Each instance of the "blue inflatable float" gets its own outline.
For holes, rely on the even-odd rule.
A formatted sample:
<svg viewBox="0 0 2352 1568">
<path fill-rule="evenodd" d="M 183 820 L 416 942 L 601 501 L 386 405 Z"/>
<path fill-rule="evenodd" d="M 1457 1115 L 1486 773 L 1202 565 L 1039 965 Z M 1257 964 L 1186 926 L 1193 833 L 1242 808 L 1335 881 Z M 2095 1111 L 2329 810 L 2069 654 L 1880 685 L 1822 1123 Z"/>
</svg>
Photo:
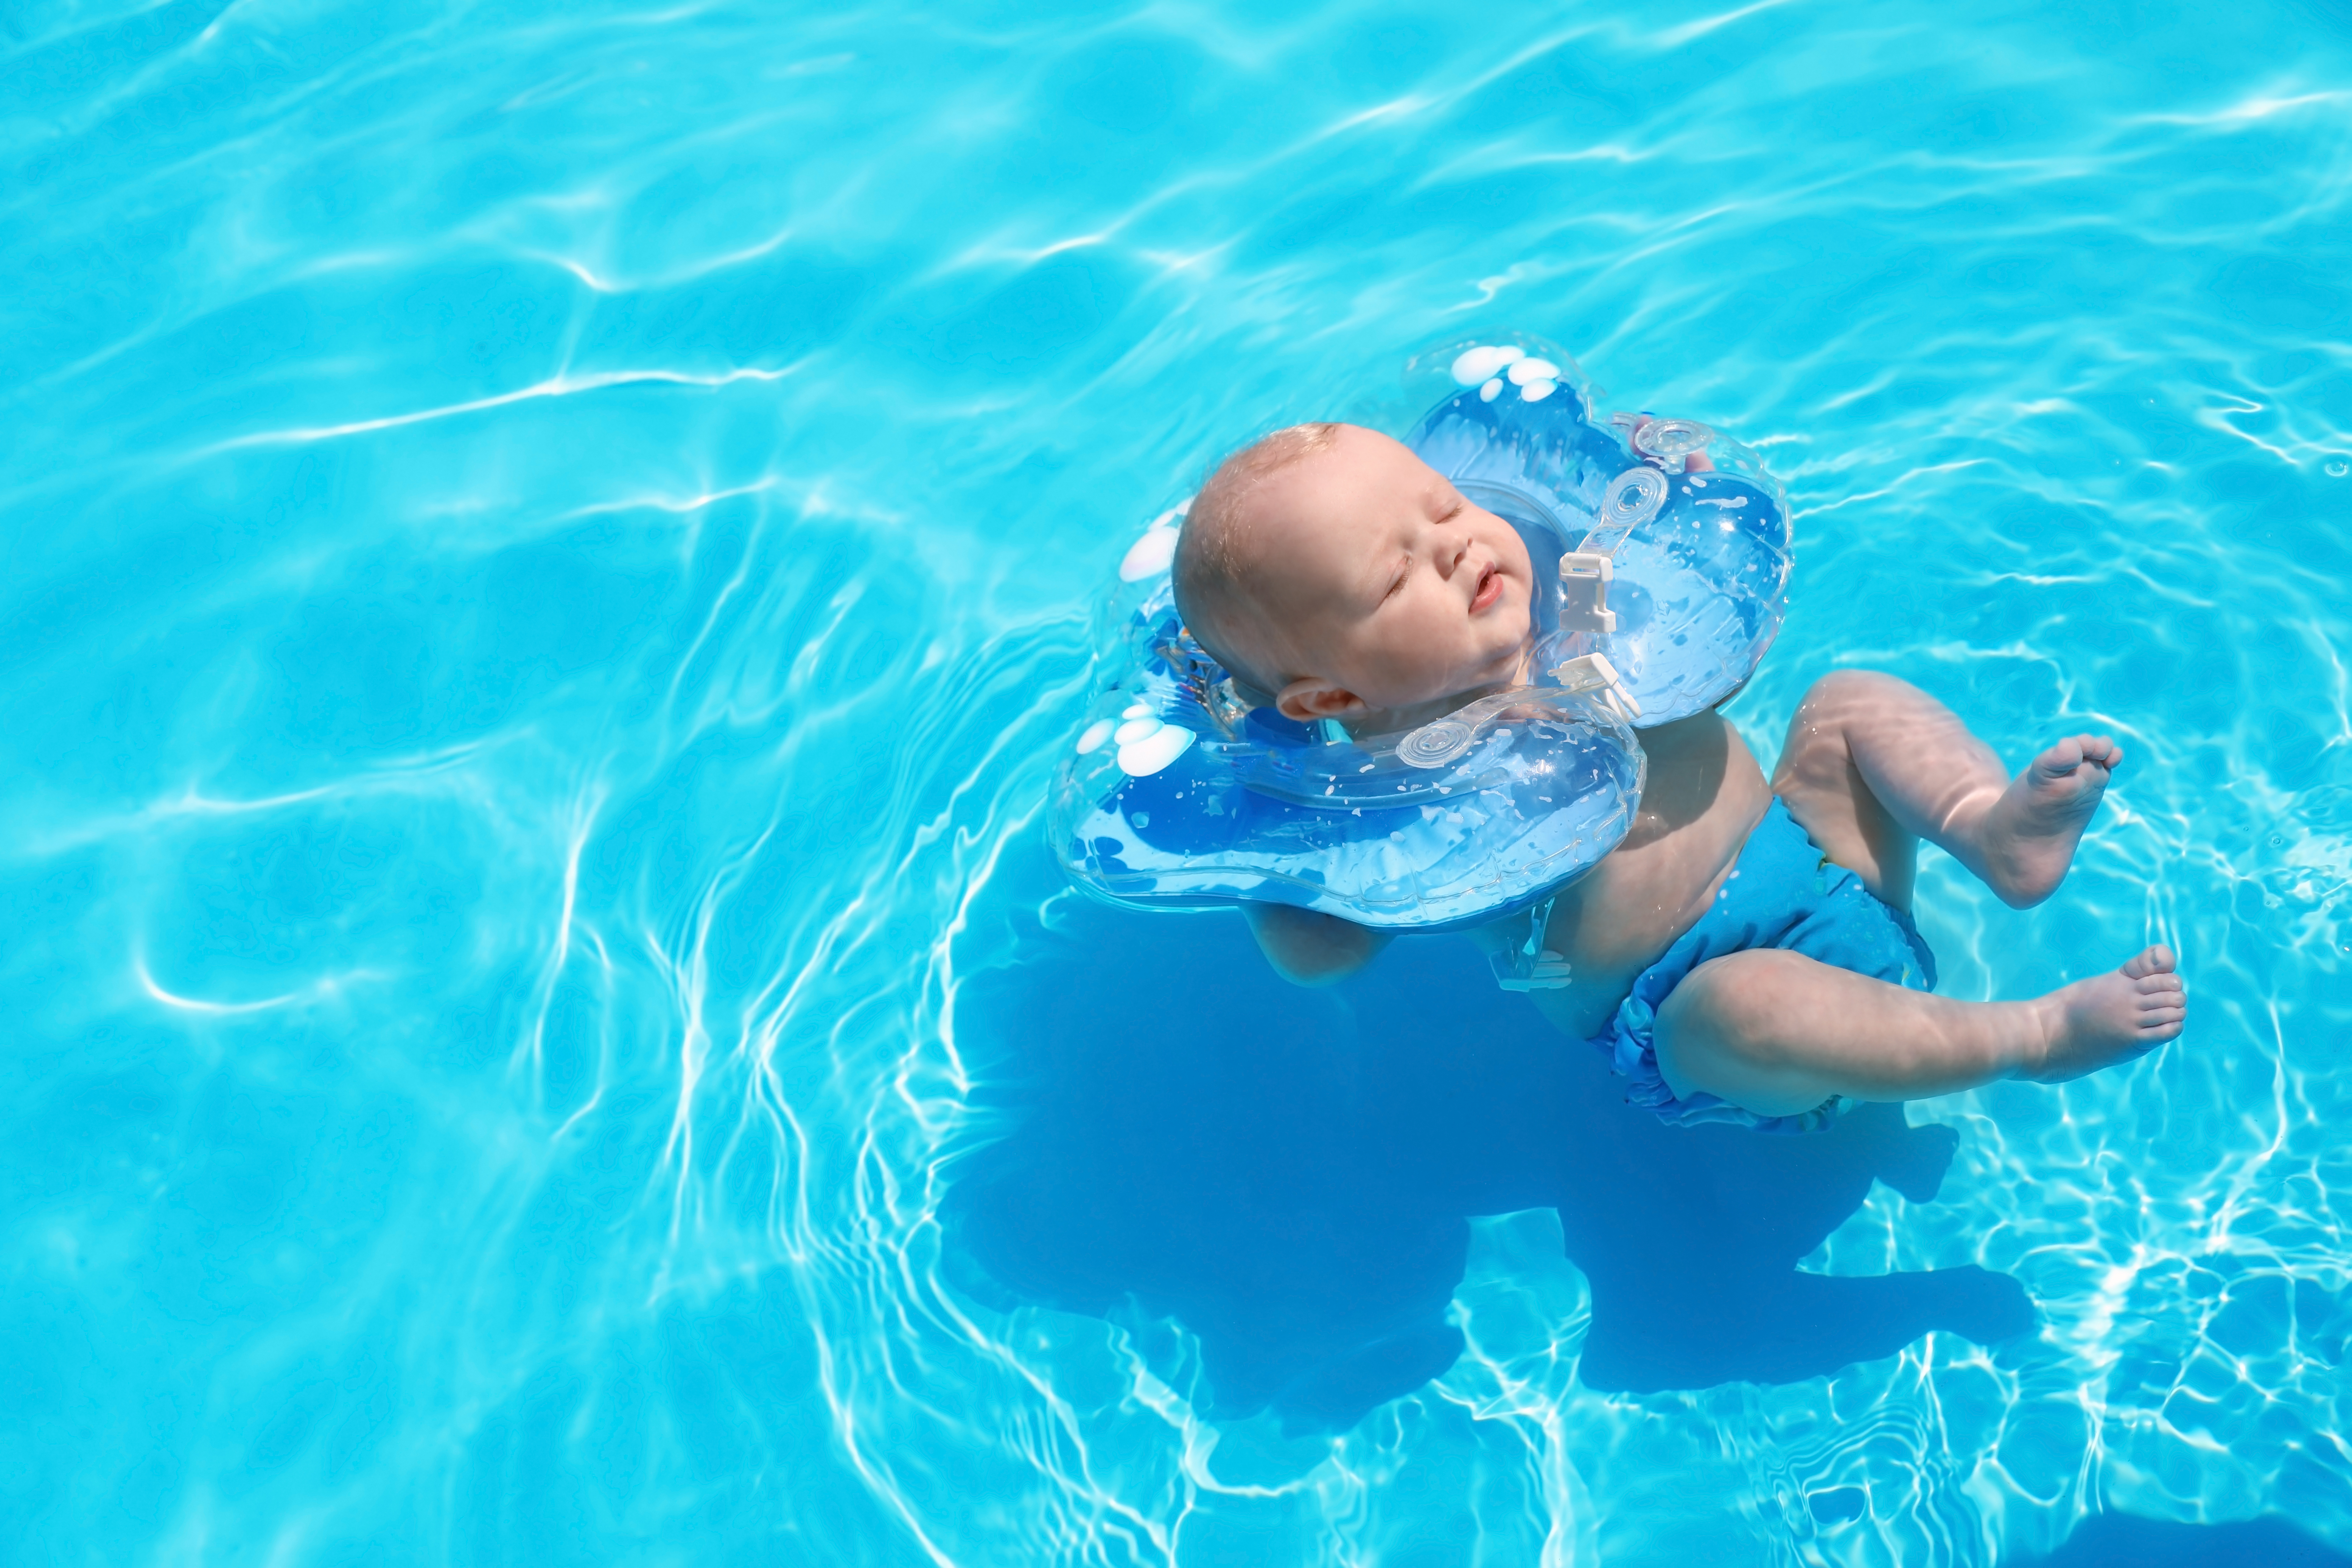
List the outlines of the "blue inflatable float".
<svg viewBox="0 0 2352 1568">
<path fill-rule="evenodd" d="M 1449 345 L 1408 365 L 1408 381 L 1444 378 L 1446 395 L 1402 438 L 1466 495 L 1520 531 L 1536 568 L 1534 684 L 1488 694 L 1402 734 L 1353 733 L 1333 720 L 1309 727 L 1246 703 L 1178 621 L 1169 574 L 1184 508 L 1163 512 L 1127 551 L 1097 630 L 1096 698 L 1055 781 L 1049 826 L 1058 858 L 1079 887 L 1127 905 L 1171 910 L 1254 901 L 1307 908 L 1388 931 L 1463 930 L 1536 909 L 1613 848 L 1631 826 L 1644 776 L 1634 732 L 1721 703 L 1750 676 L 1781 624 L 1790 554 L 1785 494 L 1749 450 L 1692 421 L 1594 412 L 1591 389 L 1563 353 L 1517 334 Z M 1544 984 L 1533 942 L 1505 984 Z"/>
</svg>

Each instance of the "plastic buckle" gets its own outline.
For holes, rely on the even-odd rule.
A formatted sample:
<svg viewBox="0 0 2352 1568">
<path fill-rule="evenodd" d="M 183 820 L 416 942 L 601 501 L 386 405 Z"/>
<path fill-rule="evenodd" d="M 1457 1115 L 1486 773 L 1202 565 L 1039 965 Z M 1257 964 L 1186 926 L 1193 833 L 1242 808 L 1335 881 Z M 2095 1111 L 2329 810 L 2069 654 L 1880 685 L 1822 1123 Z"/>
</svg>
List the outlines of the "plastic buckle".
<svg viewBox="0 0 2352 1568">
<path fill-rule="evenodd" d="M 1563 554 L 1559 568 L 1561 593 L 1559 625 L 1561 631 L 1614 634 L 1617 617 L 1607 606 L 1608 589 L 1613 579 L 1613 560 L 1608 553 L 1579 551 Z"/>
<path fill-rule="evenodd" d="M 1489 964 L 1499 989 L 1519 992 L 1564 988 L 1572 983 L 1570 966 L 1562 955 L 1542 945 L 1555 900 L 1547 900 L 1529 911 L 1529 931 L 1525 942 L 1507 950 L 1490 952 Z"/>
<path fill-rule="evenodd" d="M 1540 954 L 1531 959 L 1521 959 L 1517 952 L 1494 954 L 1490 960 L 1498 989 L 1517 993 L 1564 988 L 1574 983 L 1570 965 L 1559 954 L 1545 949 Z"/>
<path fill-rule="evenodd" d="M 1570 695 L 1599 691 L 1602 703 L 1629 723 L 1641 715 L 1642 709 L 1609 660 L 1601 654 L 1592 652 L 1554 667 L 1549 674 L 1555 684 Z"/>
</svg>

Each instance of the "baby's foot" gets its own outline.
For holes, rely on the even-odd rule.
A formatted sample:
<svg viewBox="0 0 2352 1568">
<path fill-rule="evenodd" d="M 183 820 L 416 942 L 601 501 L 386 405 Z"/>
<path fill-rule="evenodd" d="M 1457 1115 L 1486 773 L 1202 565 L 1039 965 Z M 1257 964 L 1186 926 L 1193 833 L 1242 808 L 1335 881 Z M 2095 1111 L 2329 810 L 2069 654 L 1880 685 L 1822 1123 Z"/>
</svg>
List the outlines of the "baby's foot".
<svg viewBox="0 0 2352 1568">
<path fill-rule="evenodd" d="M 2029 1005 L 2042 1016 L 2042 1046 L 2038 1061 L 2017 1075 L 2039 1082 L 2061 1082 L 2132 1058 L 2178 1037 L 2183 1029 L 2185 997 L 2171 950 L 2159 944 L 2147 948 L 2116 971 L 2070 984 Z"/>
<path fill-rule="evenodd" d="M 1979 824 L 1977 837 L 1987 884 L 2010 906 L 2022 910 L 2048 899 L 2066 875 L 2080 838 L 2124 755 L 2121 748 L 2107 736 L 2079 735 L 2062 740 L 2042 753 L 2008 786 Z"/>
</svg>

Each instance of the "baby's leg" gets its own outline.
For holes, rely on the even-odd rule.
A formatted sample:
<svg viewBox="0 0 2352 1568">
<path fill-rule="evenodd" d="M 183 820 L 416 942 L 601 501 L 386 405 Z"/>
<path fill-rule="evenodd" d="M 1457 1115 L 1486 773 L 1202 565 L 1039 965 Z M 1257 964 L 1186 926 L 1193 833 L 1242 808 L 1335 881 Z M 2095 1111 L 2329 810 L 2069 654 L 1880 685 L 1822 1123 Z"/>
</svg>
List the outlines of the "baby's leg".
<svg viewBox="0 0 2352 1568">
<path fill-rule="evenodd" d="M 1701 1089 L 1763 1116 L 1799 1115 L 1840 1094 L 1864 1100 L 1898 1100 L 1952 1092 L 2013 1076 L 2053 1083 L 2131 1058 L 2179 1035 L 2185 1002 L 2171 952 L 2156 945 L 2115 971 L 2022 1003 L 1967 1003 L 1906 989 L 1780 950 L 1751 950 L 1709 961 L 1683 979 L 1658 1010 L 1654 1044 L 1663 1077 L 1678 1097 Z"/>
<path fill-rule="evenodd" d="M 1840 671 L 1814 684 L 1792 720 L 1771 784 L 1795 819 L 1835 862 L 1856 871 L 1874 895 L 1907 909 L 1913 889 L 1916 841 L 1922 837 L 1948 851 L 2013 908 L 2027 908 L 2048 898 L 2066 874 L 2079 839 L 2124 753 L 2106 736 L 2079 735 L 2058 742 L 2012 780 L 1994 753 L 1938 701 L 1894 677 L 1865 671 Z"/>
</svg>

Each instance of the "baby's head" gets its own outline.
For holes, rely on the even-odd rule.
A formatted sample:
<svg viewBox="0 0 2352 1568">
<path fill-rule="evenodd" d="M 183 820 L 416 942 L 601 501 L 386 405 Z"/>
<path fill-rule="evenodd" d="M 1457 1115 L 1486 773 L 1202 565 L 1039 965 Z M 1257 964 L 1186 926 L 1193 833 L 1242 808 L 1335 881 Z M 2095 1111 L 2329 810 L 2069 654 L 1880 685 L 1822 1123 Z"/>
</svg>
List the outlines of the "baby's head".
<svg viewBox="0 0 2352 1568">
<path fill-rule="evenodd" d="M 1358 426 L 1312 423 L 1277 431 L 1227 458 L 1194 499 L 1174 559 L 1176 605 L 1191 633 L 1255 696 L 1297 721 L 1408 708 L 1517 679 L 1528 640 L 1533 571 L 1525 545 L 1509 523 L 1466 500 L 1453 485 L 1396 440 Z"/>
</svg>

